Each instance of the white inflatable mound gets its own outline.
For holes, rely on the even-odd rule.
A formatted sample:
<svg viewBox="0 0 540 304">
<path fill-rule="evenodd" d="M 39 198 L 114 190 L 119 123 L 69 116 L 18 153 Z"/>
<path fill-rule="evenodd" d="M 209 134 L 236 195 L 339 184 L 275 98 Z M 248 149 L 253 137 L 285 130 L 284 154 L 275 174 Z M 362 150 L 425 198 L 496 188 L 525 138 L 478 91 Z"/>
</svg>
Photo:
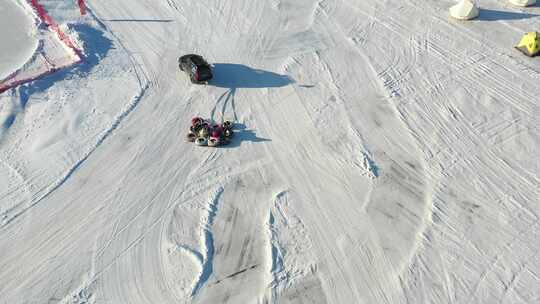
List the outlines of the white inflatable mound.
<svg viewBox="0 0 540 304">
<path fill-rule="evenodd" d="M 205 146 L 209 143 L 208 142 L 207 138 L 203 137 L 199 137 L 195 140 L 195 144 L 199 146 Z"/>
<path fill-rule="evenodd" d="M 17 4 L 16 1 L 4 1 L 0 0 L 0 29 L 0 41 L 2 41 L 0 55 L 0 82 L 10 74 L 19 68 L 31 58 L 38 45 L 38 41 L 33 33 L 35 30 L 34 25 L 34 21 L 31 17 L 30 13 L 25 13 L 24 8 Z"/>
<path fill-rule="evenodd" d="M 215 147 L 219 145 L 220 143 L 220 141 L 218 137 L 210 137 L 208 140 L 208 146 L 213 147 Z"/>
<path fill-rule="evenodd" d="M 470 0 L 461 0 L 460 2 L 453 6 L 449 9 L 450 15 L 452 17 L 461 20 L 469 20 L 475 18 L 479 15 L 479 9 L 475 3 Z"/>
<path fill-rule="evenodd" d="M 534 5 L 536 2 L 536 0 L 510 0 L 510 3 L 514 4 L 512 5 L 520 6 L 524 7 Z"/>
</svg>

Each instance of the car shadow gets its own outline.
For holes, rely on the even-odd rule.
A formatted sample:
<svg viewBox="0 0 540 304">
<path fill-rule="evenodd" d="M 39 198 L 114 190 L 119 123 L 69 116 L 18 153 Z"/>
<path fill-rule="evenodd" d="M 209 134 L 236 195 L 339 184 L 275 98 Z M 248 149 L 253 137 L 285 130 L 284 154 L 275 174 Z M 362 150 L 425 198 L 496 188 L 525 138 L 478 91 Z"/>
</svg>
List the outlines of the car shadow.
<svg viewBox="0 0 540 304">
<path fill-rule="evenodd" d="M 536 17 L 540 17 L 540 15 L 536 14 L 525 13 L 515 12 L 503 11 L 487 9 L 482 8 L 480 11 L 479 16 L 476 20 L 486 21 L 490 21 L 511 20 L 515 20 L 528 19 Z"/>
<path fill-rule="evenodd" d="M 208 84 L 216 87 L 227 88 L 228 90 L 220 96 L 211 112 L 211 118 L 214 119 L 219 106 L 221 103 L 221 117 L 224 117 L 229 107 L 231 107 L 234 121 L 238 120 L 235 103 L 235 94 L 238 89 L 272 88 L 283 87 L 294 83 L 294 80 L 289 76 L 253 68 L 241 64 L 225 63 L 215 63 L 212 68 L 213 72 L 213 77 Z M 234 126 L 234 136 L 228 144 L 220 147 L 223 148 L 231 148 L 240 146 L 242 142 L 246 141 L 253 142 L 264 142 L 271 141 L 271 139 L 263 138 L 257 136 L 254 130 L 248 130 L 244 124 L 236 122 Z"/>
<path fill-rule="evenodd" d="M 167 23 L 172 22 L 175 20 L 169 19 L 162 19 L 164 20 L 156 19 L 108 19 L 102 21 L 111 22 L 137 22 L 156 23 Z"/>
<path fill-rule="evenodd" d="M 209 85 L 220 87 L 233 89 L 246 88 L 263 88 L 282 87 L 294 83 L 294 80 L 288 76 L 258 69 L 254 69 L 245 65 L 240 64 L 222 63 L 215 63 L 213 66 L 213 78 L 209 81 Z"/>
<path fill-rule="evenodd" d="M 235 123 L 233 127 L 234 135 L 230 142 L 226 145 L 220 146 L 220 148 L 233 148 L 238 147 L 244 142 L 254 142 L 254 143 L 271 141 L 271 139 L 263 138 L 257 136 L 254 130 L 247 129 L 246 125 L 242 123 Z"/>
</svg>

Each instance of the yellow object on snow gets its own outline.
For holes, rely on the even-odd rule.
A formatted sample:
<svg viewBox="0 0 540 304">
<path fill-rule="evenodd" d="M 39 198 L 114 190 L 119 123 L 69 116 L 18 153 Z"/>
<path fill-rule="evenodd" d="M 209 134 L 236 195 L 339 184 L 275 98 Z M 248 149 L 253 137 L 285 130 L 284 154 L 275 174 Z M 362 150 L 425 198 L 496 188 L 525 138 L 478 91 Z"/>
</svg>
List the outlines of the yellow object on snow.
<svg viewBox="0 0 540 304">
<path fill-rule="evenodd" d="M 538 55 L 540 52 L 540 33 L 536 32 L 530 32 L 525 34 L 519 43 L 519 44 L 515 47 L 526 55 L 532 57 Z"/>
</svg>

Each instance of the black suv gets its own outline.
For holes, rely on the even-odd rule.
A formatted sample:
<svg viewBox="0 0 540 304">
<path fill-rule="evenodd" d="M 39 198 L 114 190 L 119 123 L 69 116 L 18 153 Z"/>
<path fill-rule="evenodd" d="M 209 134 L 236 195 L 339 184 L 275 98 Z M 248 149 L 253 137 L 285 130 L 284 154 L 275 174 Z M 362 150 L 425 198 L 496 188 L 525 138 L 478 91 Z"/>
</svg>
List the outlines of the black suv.
<svg viewBox="0 0 540 304">
<path fill-rule="evenodd" d="M 179 58 L 179 68 L 188 74 L 192 83 L 200 84 L 209 82 L 208 81 L 213 77 L 211 67 L 200 55 L 193 54 L 189 54 L 183 56 Z"/>
</svg>

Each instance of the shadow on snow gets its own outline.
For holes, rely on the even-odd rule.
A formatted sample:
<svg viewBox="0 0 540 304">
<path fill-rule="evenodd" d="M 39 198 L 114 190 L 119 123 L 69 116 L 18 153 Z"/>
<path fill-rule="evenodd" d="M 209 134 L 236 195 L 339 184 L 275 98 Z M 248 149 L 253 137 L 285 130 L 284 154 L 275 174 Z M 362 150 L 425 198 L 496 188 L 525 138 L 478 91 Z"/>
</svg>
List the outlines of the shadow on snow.
<svg viewBox="0 0 540 304">
<path fill-rule="evenodd" d="M 254 69 L 245 65 L 240 64 L 222 63 L 215 63 L 213 66 L 213 78 L 209 81 L 209 85 L 230 89 L 218 99 L 214 108 L 211 113 L 211 118 L 214 119 L 215 113 L 219 104 L 222 103 L 221 115 L 224 115 L 229 105 L 231 106 L 235 121 L 238 119 L 236 114 L 235 103 L 235 96 L 236 90 L 242 88 L 246 89 L 267 88 L 272 88 L 283 87 L 294 83 L 294 80 L 288 76 L 258 69 Z M 242 142 L 246 141 L 253 142 L 261 142 L 272 141 L 269 139 L 257 137 L 254 130 L 248 130 L 245 124 L 241 123 L 235 122 L 234 128 L 234 136 L 229 144 L 220 147 L 223 148 L 231 148 L 240 146 Z"/>
<path fill-rule="evenodd" d="M 18 90 L 21 100 L 21 104 L 24 109 L 31 95 L 38 92 L 42 92 L 50 88 L 57 82 L 75 77 L 83 78 L 89 74 L 92 70 L 108 53 L 113 47 L 112 41 L 103 35 L 105 33 L 85 24 L 70 25 L 70 29 L 78 33 L 79 38 L 83 45 L 84 58 L 81 62 L 57 71 L 51 74 L 25 85 L 21 85 Z"/>
<path fill-rule="evenodd" d="M 480 11 L 479 16 L 477 20 L 486 21 L 512 20 L 528 19 L 530 18 L 539 17 L 540 15 L 534 14 L 515 12 L 503 11 L 487 9 L 482 8 Z"/>
<path fill-rule="evenodd" d="M 231 140 L 229 144 L 219 147 L 222 148 L 230 148 L 239 147 L 243 141 L 258 143 L 259 142 L 267 142 L 272 140 L 270 139 L 257 137 L 254 130 L 247 129 L 246 125 L 242 123 L 234 123 L 234 136 Z"/>
<path fill-rule="evenodd" d="M 208 84 L 213 86 L 233 89 L 244 88 L 263 88 L 282 87 L 293 83 L 294 81 L 288 76 L 262 70 L 250 68 L 250 67 L 240 64 L 220 63 L 213 64 L 213 77 Z"/>
</svg>

